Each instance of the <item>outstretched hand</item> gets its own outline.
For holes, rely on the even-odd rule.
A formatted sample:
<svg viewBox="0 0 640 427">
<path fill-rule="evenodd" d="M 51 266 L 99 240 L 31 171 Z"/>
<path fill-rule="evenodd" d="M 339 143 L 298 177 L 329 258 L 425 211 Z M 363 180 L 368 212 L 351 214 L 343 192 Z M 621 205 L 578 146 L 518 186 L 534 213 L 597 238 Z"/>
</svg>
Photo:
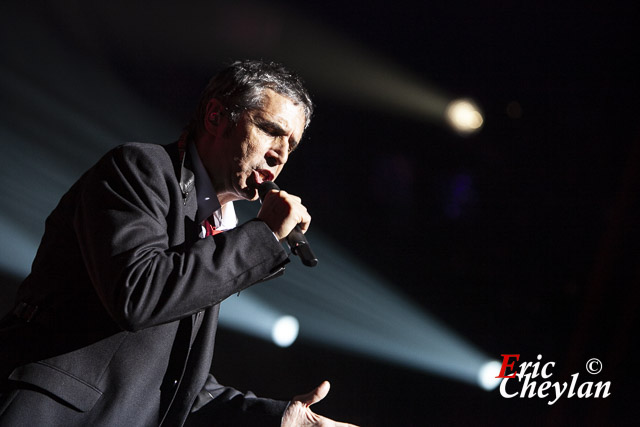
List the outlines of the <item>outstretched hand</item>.
<svg viewBox="0 0 640 427">
<path fill-rule="evenodd" d="M 321 400 L 329 393 L 330 385 L 328 381 L 325 381 L 314 390 L 304 395 L 295 396 L 284 414 L 282 422 L 282 427 L 304 427 L 308 426 L 331 427 L 357 427 L 351 424 L 338 422 L 314 413 L 309 407 Z"/>
</svg>

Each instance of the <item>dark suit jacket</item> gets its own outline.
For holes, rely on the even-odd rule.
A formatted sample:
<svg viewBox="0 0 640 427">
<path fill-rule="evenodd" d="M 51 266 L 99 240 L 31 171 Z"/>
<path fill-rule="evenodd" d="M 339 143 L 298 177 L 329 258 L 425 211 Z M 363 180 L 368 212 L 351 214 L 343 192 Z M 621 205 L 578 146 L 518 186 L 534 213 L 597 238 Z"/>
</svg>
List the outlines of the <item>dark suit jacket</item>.
<svg viewBox="0 0 640 427">
<path fill-rule="evenodd" d="M 192 419 L 207 417 L 210 425 L 259 425 L 278 424 L 287 402 L 260 399 L 220 385 L 209 375 L 220 302 L 282 268 L 288 257 L 267 226 L 256 219 L 224 233 L 199 239 L 200 225 L 194 222 L 197 207 L 193 177 L 187 161 L 180 163 L 176 144 L 164 146 L 134 143 L 121 146 L 108 153 L 72 187 L 46 221 L 46 229 L 30 274 L 18 290 L 18 302 L 36 312 L 29 322 L 11 315 L 0 329 L 2 379 L 6 379 L 0 403 L 0 425 L 129 426 L 182 425 L 192 409 L 202 409 Z"/>
</svg>

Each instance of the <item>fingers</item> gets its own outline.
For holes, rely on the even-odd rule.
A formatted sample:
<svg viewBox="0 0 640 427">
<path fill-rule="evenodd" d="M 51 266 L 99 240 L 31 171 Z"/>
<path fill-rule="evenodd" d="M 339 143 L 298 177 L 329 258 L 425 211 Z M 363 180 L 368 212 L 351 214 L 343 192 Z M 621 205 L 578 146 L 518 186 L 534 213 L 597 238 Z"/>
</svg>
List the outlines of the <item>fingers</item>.
<svg viewBox="0 0 640 427">
<path fill-rule="evenodd" d="M 310 225 L 311 219 L 311 217 L 308 212 L 306 208 L 306 207 L 303 206 L 304 210 L 300 213 L 300 217 L 297 224 L 299 225 L 302 232 L 305 233 L 308 229 Z"/>
<path fill-rule="evenodd" d="M 311 223 L 311 216 L 307 210 L 307 209 L 302 203 L 302 199 L 299 197 L 282 190 L 280 192 L 283 198 L 288 201 L 291 205 L 291 213 L 295 218 L 295 223 L 300 226 L 300 230 L 304 233 L 306 233 Z"/>
<path fill-rule="evenodd" d="M 290 194 L 283 190 L 280 190 L 281 195 L 282 195 L 285 197 L 287 197 L 295 201 L 300 204 L 302 203 L 302 201 L 300 197 Z M 275 191 L 277 190 L 273 190 L 271 191 Z"/>
<path fill-rule="evenodd" d="M 326 397 L 330 389 L 330 383 L 327 381 L 323 381 L 320 385 L 310 392 L 306 394 L 297 396 L 292 399 L 295 401 L 299 401 L 308 407 L 320 401 Z"/>
<path fill-rule="evenodd" d="M 287 236 L 296 225 L 300 225 L 300 228 L 303 233 L 307 231 L 311 221 L 311 217 L 306 208 L 302 203 L 301 198 L 290 194 L 285 191 L 271 190 L 264 198 L 262 206 L 258 214 L 258 218 L 264 221 L 277 236 L 281 240 Z"/>
<path fill-rule="evenodd" d="M 297 396 L 293 398 L 291 403 L 283 416 L 282 426 L 289 427 L 296 426 L 353 427 L 359 427 L 348 423 L 338 422 L 317 414 L 308 407 L 320 401 L 326 397 L 330 389 L 330 385 L 328 381 L 323 381 L 320 385 L 310 392 L 306 394 Z"/>
<path fill-rule="evenodd" d="M 300 204 L 301 204 L 302 201 L 300 197 L 293 195 L 289 193 L 284 190 L 279 190 L 271 189 L 267 194 L 267 195 L 272 194 L 277 194 L 284 198 L 295 201 L 296 202 Z"/>
<path fill-rule="evenodd" d="M 314 390 L 310 393 L 312 393 L 312 402 L 308 404 L 310 405 L 314 404 L 325 398 L 329 392 L 330 388 L 330 384 L 329 382 L 325 380 Z"/>
<path fill-rule="evenodd" d="M 308 228 L 310 224 L 311 218 L 306 208 L 302 203 L 302 201 L 300 197 L 290 194 L 283 190 L 279 191 L 279 196 L 288 204 L 290 208 L 290 214 L 294 220 L 295 224 L 299 225 L 304 234 Z"/>
<path fill-rule="evenodd" d="M 307 229 L 311 218 L 306 208 L 302 203 L 302 201 L 300 197 L 290 194 L 283 190 L 279 191 L 279 196 L 289 205 L 290 209 L 290 215 L 294 217 L 297 225 L 298 223 L 303 231 Z"/>
</svg>

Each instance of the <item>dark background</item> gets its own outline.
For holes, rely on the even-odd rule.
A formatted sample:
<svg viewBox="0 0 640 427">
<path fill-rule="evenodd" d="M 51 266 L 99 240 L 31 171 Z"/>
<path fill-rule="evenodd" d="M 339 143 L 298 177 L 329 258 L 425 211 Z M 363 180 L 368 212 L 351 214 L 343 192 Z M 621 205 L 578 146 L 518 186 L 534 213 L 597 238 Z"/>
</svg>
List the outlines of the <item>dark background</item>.
<svg viewBox="0 0 640 427">
<path fill-rule="evenodd" d="M 85 64 L 105 68 L 143 104 L 179 124 L 186 123 L 209 76 L 230 60 L 249 56 L 280 60 L 302 73 L 321 54 L 308 23 L 400 67 L 454 97 L 467 96 L 477 101 L 486 120 L 481 132 L 464 138 L 440 124 L 410 117 L 383 102 L 355 103 L 334 94 L 314 74 L 307 80 L 318 109 L 304 141 L 279 181 L 282 188 L 302 196 L 313 217 L 313 226 L 337 242 L 406 295 L 492 357 L 513 352 L 532 362 L 538 353 L 558 364 L 554 380 L 564 381 L 593 356 L 603 361 L 602 379 L 613 382 L 609 399 L 562 399 L 550 408 L 545 399 L 507 399 L 470 385 L 345 353 L 302 340 L 287 349 L 225 330 L 220 331 L 214 364 L 219 381 L 280 399 L 309 390 L 329 378 L 333 389 L 316 411 L 334 418 L 368 426 L 476 425 L 630 425 L 639 415 L 633 392 L 637 377 L 632 350 L 637 343 L 640 131 L 638 123 L 637 6 L 631 3 L 483 2 L 297 2 L 280 0 L 219 7 L 213 2 L 149 3 L 33 2 L 4 2 L 2 69 L 31 77 L 42 89 L 68 66 L 80 74 Z M 86 113 L 103 122 L 123 106 L 113 99 L 104 99 L 97 83 L 94 91 L 80 93 L 87 105 L 101 107 Z M 117 132 L 122 142 L 145 136 L 134 119 Z M 4 272 L 3 288 L 7 299 L 21 278 Z M 11 103 L 3 103 L 4 126 L 12 129 Z M 35 127 L 43 124 L 43 110 L 24 119 Z M 98 152 L 70 168 L 85 169 L 102 154 Z M 46 47 L 53 38 L 66 55 L 58 55 Z M 165 144 L 178 136 L 180 127 L 166 134 Z M 3 198 L 3 210 L 9 213 L 12 198 Z M 327 58 L 327 71 L 342 65 Z M 51 92 L 64 92 L 64 86 L 51 86 Z M 12 140 L 0 141 L 5 152 Z"/>
</svg>

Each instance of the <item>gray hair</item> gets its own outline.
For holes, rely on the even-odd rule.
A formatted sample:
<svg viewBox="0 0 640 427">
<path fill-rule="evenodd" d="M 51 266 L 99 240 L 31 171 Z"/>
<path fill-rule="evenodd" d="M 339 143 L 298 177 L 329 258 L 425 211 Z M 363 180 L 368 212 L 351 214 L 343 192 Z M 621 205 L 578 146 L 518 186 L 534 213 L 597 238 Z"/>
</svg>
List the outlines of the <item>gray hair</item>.
<svg viewBox="0 0 640 427">
<path fill-rule="evenodd" d="M 254 60 L 246 60 L 235 62 L 221 71 L 210 80 L 201 97 L 199 105 L 194 117 L 185 130 L 193 137 L 197 137 L 202 130 L 208 104 L 210 100 L 215 98 L 223 104 L 229 116 L 231 122 L 235 125 L 243 112 L 261 108 L 265 89 L 269 89 L 292 100 L 297 105 L 302 105 L 305 115 L 305 128 L 309 125 L 313 111 L 313 103 L 299 76 L 277 63 Z"/>
</svg>

